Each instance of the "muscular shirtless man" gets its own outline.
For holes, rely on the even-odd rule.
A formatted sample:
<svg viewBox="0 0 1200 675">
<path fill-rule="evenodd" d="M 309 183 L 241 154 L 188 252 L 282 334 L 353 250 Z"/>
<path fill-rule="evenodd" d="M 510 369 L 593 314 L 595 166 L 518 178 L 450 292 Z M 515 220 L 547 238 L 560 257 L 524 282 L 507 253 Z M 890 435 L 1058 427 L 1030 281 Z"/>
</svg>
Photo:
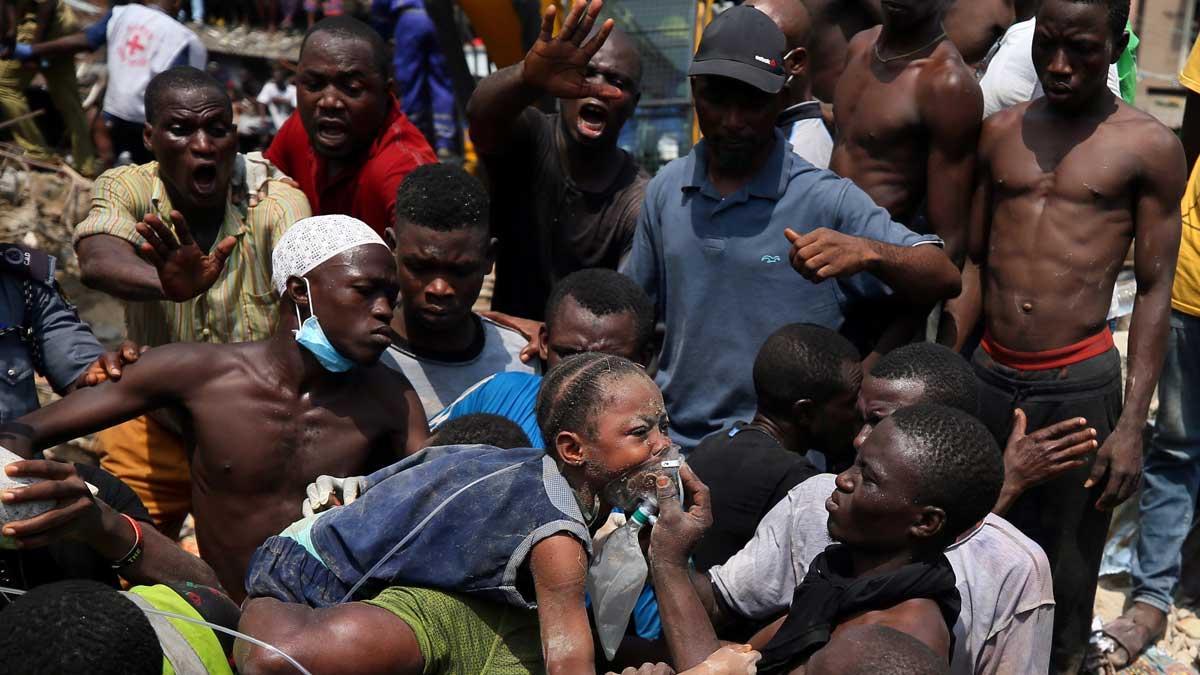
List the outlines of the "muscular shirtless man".
<svg viewBox="0 0 1200 675">
<path fill-rule="evenodd" d="M 838 133 L 829 168 L 856 183 L 895 219 L 922 233 L 939 234 L 951 259 L 961 262 L 969 207 L 976 146 L 982 116 L 982 94 L 969 67 L 949 40 L 942 22 L 943 1 L 888 0 L 884 3 L 883 26 L 860 33 L 850 43 L 848 61 L 836 90 L 834 111 Z M 911 338 L 917 329 L 915 319 L 908 319 L 903 326 L 897 325 L 879 346 L 879 352 Z"/>
<path fill-rule="evenodd" d="M 836 86 L 847 63 L 850 41 L 858 33 L 884 22 L 884 8 L 879 0 L 803 0 L 813 20 L 812 37 L 808 46 L 814 94 L 823 101 L 832 103 Z M 975 65 L 984 59 L 993 45 L 1014 20 L 1014 0 L 959 0 L 946 8 L 945 25 L 947 34 L 968 64 Z"/>
<path fill-rule="evenodd" d="M 281 295 L 279 328 L 267 341 L 229 344 L 172 344 L 149 350 L 119 381 L 81 390 L 6 427 L 0 441 L 22 455 L 113 425 L 159 407 L 178 408 L 193 446 L 192 469 L 193 504 L 200 550 L 232 597 L 240 602 L 247 561 L 257 546 L 298 518 L 295 496 L 320 475 L 360 475 L 391 463 L 399 457 L 422 447 L 427 433 L 423 411 L 409 382 L 377 361 L 390 343 L 388 328 L 399 287 L 394 259 L 383 241 L 366 224 L 342 215 L 299 220 L 281 239 L 273 255 L 274 282 Z M 178 245 L 166 229 L 156 228 L 158 235 L 147 238 L 163 257 Z M 189 244 L 187 228 L 180 228 L 180 239 Z"/>
<path fill-rule="evenodd" d="M 1077 672 L 1086 647 L 1099 564 L 1112 508 L 1129 497 L 1138 485 L 1147 408 L 1162 366 L 1175 261 L 1180 238 L 1180 200 L 1187 176 L 1180 141 L 1154 118 L 1123 103 L 1106 86 L 1107 70 L 1124 49 L 1129 0 L 1045 0 L 1037 16 L 1031 55 L 1046 97 L 1009 108 L 986 119 L 981 138 L 969 244 L 968 278 L 983 270 L 980 282 L 963 284 L 977 300 L 981 289 L 985 336 L 974 360 L 981 383 L 982 415 L 996 436 L 1004 439 L 1018 405 L 1034 428 L 1076 417 L 1086 418 L 1102 444 L 1091 467 L 1085 465 L 1026 492 L 1009 511 L 1009 519 L 1044 548 L 1052 567 L 1056 604 L 1051 672 Z M 1127 381 L 1123 409 L 1120 358 L 1105 322 L 1116 277 L 1135 237 L 1136 296 L 1129 344 Z"/>
</svg>

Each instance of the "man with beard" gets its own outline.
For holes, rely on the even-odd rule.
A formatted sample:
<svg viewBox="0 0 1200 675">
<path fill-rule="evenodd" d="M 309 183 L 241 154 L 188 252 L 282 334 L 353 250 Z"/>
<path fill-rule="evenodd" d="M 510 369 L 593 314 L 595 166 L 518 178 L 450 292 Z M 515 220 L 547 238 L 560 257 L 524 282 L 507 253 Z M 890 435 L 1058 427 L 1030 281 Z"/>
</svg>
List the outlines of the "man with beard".
<svg viewBox="0 0 1200 675">
<path fill-rule="evenodd" d="M 346 214 L 362 220 L 381 234 L 392 223 L 396 190 L 407 174 L 419 165 L 437 161 L 421 132 L 407 119 L 395 97 L 390 92 L 391 70 L 386 43 L 371 27 L 347 15 L 322 20 L 308 31 L 301 48 L 297 79 L 297 109 L 279 131 L 264 156 L 299 184 L 316 215 Z"/>
<path fill-rule="evenodd" d="M 648 178 L 629 154 L 616 145 L 621 130 L 639 101 L 642 67 L 637 48 L 626 35 L 606 24 L 588 38 L 603 3 L 597 0 L 574 6 L 558 35 L 551 35 L 557 8 L 551 5 L 544 16 L 540 37 L 523 61 L 493 74 L 481 82 L 467 106 L 471 137 L 487 168 L 494 205 L 491 224 L 500 244 L 493 309 L 515 316 L 541 320 L 552 286 L 575 270 L 597 267 L 615 268 L 629 249 Z M 559 98 L 560 113 L 547 115 L 532 105 L 548 94 Z"/>
<path fill-rule="evenodd" d="M 656 302 L 656 319 L 666 325 L 657 378 L 666 399 L 677 441 L 688 450 L 711 432 L 755 414 L 751 361 L 769 334 L 787 323 L 811 323 L 839 329 L 846 308 L 888 291 L 911 302 L 933 302 L 958 293 L 960 272 L 939 248 L 937 236 L 921 236 L 896 223 L 861 190 L 789 152 L 783 134 L 774 127 L 782 106 L 784 35 L 768 16 L 753 7 L 738 6 L 723 13 L 707 27 L 690 71 L 698 121 L 705 137 L 688 155 L 669 164 L 650 182 L 631 252 L 622 267 Z M 788 261 L 803 278 L 788 269 Z"/>
</svg>

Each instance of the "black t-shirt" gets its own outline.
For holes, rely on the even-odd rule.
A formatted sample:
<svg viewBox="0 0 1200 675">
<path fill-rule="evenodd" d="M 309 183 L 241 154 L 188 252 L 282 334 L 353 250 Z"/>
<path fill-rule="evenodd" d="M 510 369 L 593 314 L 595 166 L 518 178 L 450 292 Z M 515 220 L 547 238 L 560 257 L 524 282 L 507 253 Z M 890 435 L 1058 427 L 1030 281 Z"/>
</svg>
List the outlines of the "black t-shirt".
<svg viewBox="0 0 1200 675">
<path fill-rule="evenodd" d="M 44 548 L 28 550 L 0 550 L 0 585 L 25 590 L 44 584 L 74 578 L 90 579 L 116 587 L 120 584 L 118 575 L 111 567 L 111 561 L 103 558 L 87 545 L 73 541 L 60 541 Z M 97 499 L 104 502 L 117 511 L 128 515 L 148 527 L 154 527 L 150 515 L 136 494 L 116 477 L 98 468 L 83 464 L 75 464 L 81 478 L 98 489 Z M 8 603 L 0 596 L 0 607 Z"/>
<path fill-rule="evenodd" d="M 500 239 L 492 308 L 512 315 L 541 320 L 553 284 L 576 270 L 597 267 L 616 269 L 623 254 L 630 249 L 649 177 L 629 154 L 617 177 L 607 189 L 598 193 L 582 192 L 569 177 L 561 160 L 558 128 L 561 118 L 529 107 L 515 120 L 512 138 L 504 152 L 482 157 L 491 183 L 491 221 L 493 234 Z"/>
<path fill-rule="evenodd" d="M 714 433 L 705 438 L 687 458 L 688 465 L 709 488 L 713 520 L 712 526 L 693 552 L 693 558 L 698 570 L 702 571 L 727 561 L 750 541 L 760 521 L 794 487 L 818 472 L 804 456 L 785 450 L 769 433 L 739 423 Z"/>
</svg>

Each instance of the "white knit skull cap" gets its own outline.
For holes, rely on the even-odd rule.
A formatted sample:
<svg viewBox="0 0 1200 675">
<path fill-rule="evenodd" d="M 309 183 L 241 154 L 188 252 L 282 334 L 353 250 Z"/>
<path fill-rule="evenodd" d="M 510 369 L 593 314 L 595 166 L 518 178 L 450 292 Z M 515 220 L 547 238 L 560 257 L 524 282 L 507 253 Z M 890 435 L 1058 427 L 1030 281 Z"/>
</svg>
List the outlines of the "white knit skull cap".
<svg viewBox="0 0 1200 675">
<path fill-rule="evenodd" d="M 345 251 L 358 246 L 375 244 L 387 247 L 381 237 L 364 222 L 346 215 L 324 215 L 302 219 L 293 224 L 279 240 L 272 253 L 273 282 L 281 297 L 285 292 L 287 280 L 292 276 L 301 277 L 322 263 Z"/>
</svg>

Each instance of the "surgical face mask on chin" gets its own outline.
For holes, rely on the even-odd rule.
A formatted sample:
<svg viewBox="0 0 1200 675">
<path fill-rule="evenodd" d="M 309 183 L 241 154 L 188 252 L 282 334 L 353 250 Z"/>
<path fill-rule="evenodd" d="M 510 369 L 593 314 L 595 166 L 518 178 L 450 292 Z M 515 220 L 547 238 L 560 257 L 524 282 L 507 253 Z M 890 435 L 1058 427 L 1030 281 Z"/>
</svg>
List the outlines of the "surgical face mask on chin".
<svg viewBox="0 0 1200 675">
<path fill-rule="evenodd" d="M 300 329 L 294 332 L 296 341 L 311 353 L 326 370 L 337 373 L 345 372 L 356 366 L 355 362 L 339 353 L 327 338 L 315 314 L 315 305 L 308 279 L 301 276 L 305 283 L 309 302 L 310 316 L 301 322 L 298 306 L 294 306 L 297 318 L 301 325 Z"/>
</svg>

